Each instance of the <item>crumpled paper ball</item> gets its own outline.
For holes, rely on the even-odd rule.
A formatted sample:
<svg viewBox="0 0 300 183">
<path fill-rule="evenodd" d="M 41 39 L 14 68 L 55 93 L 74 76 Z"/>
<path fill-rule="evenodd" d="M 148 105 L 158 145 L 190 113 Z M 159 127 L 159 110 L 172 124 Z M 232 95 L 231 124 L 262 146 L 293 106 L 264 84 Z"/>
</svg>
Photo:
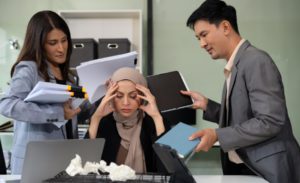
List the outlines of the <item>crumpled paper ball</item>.
<svg viewBox="0 0 300 183">
<path fill-rule="evenodd" d="M 119 165 L 119 166 L 112 162 L 109 166 L 106 167 L 105 171 L 108 172 L 109 172 L 109 178 L 113 181 L 125 181 L 129 179 L 135 179 L 136 177 L 135 171 L 128 166 L 124 165 Z"/>
<path fill-rule="evenodd" d="M 75 174 L 81 174 L 79 173 L 83 172 L 82 163 L 81 157 L 77 154 L 76 154 L 74 159 L 72 159 L 70 163 L 66 169 L 66 173 L 67 171 L 68 175 L 73 176 L 77 175 Z"/>
<path fill-rule="evenodd" d="M 91 162 L 87 161 L 84 166 L 83 170 L 80 174 L 82 175 L 86 175 L 90 173 L 94 173 L 98 175 L 99 175 L 99 173 L 98 169 L 100 168 L 100 164 L 95 162 Z"/>
<path fill-rule="evenodd" d="M 122 165 L 118 166 L 118 165 L 112 162 L 108 167 L 107 164 L 103 159 L 99 163 L 95 162 L 91 162 L 87 161 L 84 167 L 82 167 L 82 162 L 81 158 L 77 153 L 75 157 L 75 158 L 71 160 L 70 164 L 69 165 L 66 170 L 66 171 L 70 176 L 74 176 L 78 174 L 81 175 L 86 175 L 90 173 L 94 173 L 98 175 L 99 175 L 98 169 L 102 172 L 108 172 L 109 174 L 109 178 L 113 181 L 125 181 L 129 179 L 136 179 L 136 175 L 134 170 L 129 167 L 130 166 Z"/>
</svg>

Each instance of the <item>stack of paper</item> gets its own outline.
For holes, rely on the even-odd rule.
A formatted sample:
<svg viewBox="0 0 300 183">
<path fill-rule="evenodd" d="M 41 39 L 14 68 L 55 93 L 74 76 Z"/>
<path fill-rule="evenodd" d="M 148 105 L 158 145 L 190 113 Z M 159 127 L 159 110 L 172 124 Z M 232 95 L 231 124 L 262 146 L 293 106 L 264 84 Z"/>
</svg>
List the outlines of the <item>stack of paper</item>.
<svg viewBox="0 0 300 183">
<path fill-rule="evenodd" d="M 85 99 L 83 98 L 87 98 L 87 94 L 85 93 L 85 89 L 81 87 L 76 87 L 68 85 L 59 84 L 41 81 L 37 83 L 33 89 L 24 100 L 25 101 L 29 102 L 44 103 L 60 103 L 64 102 L 73 97 L 78 98 L 82 101 L 81 102 L 77 102 L 75 103 L 80 103 Z"/>
<path fill-rule="evenodd" d="M 192 135 L 192 134 L 198 130 L 198 129 L 184 123 L 180 122 L 179 123 L 169 130 L 168 132 L 158 139 L 155 143 L 166 145 L 171 147 L 172 148 L 177 151 L 178 155 L 182 158 L 186 158 L 187 155 L 190 154 L 200 141 L 200 139 L 195 139 L 191 141 L 187 139 Z"/>
<path fill-rule="evenodd" d="M 93 103 L 100 99 L 106 92 L 106 83 L 117 69 L 124 67 L 131 67 L 135 69 L 137 56 L 137 52 L 133 51 L 135 52 L 131 52 L 114 56 L 93 60 L 88 62 L 84 62 L 80 65 L 76 67 L 77 72 L 79 79 L 80 84 L 85 87 L 87 92 L 90 103 Z"/>
</svg>

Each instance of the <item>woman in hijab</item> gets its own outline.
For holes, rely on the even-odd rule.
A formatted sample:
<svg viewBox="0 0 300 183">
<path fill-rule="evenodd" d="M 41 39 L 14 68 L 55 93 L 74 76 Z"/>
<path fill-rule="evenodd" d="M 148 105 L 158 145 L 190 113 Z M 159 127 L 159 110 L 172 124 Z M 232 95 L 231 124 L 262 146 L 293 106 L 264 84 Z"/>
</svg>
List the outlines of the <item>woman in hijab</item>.
<svg viewBox="0 0 300 183">
<path fill-rule="evenodd" d="M 90 138 L 105 138 L 106 141 L 102 157 L 107 163 L 114 162 L 117 164 L 124 164 L 132 168 L 138 173 L 157 172 L 160 162 L 156 156 L 152 147 L 152 145 L 158 137 L 170 128 L 168 124 L 165 123 L 157 107 L 155 98 L 147 87 L 147 83 L 144 77 L 135 69 L 126 67 L 115 71 L 111 78 L 106 94 L 102 99 L 94 114 L 92 115 L 88 132 Z"/>
</svg>

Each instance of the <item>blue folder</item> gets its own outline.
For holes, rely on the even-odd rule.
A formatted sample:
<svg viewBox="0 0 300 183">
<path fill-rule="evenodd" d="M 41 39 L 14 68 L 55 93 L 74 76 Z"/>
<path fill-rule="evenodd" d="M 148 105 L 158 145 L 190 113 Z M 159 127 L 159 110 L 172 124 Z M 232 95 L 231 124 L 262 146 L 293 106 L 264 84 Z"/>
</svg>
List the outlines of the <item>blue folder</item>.
<svg viewBox="0 0 300 183">
<path fill-rule="evenodd" d="M 188 137 L 195 132 L 199 130 L 196 128 L 181 122 L 180 122 L 172 128 L 165 134 L 158 139 L 155 143 L 166 145 L 170 146 L 172 149 L 176 150 L 178 154 L 181 158 L 185 158 L 189 154 L 190 154 L 200 141 L 200 138 L 196 139 L 192 140 L 193 141 L 188 140 Z"/>
</svg>

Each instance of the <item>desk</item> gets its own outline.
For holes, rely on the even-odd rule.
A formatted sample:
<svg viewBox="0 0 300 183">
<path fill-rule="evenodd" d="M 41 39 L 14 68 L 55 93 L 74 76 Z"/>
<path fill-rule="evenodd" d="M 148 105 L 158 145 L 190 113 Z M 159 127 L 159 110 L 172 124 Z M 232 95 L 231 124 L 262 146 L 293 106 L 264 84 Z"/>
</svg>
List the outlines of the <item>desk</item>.
<svg viewBox="0 0 300 183">
<path fill-rule="evenodd" d="M 195 175 L 194 177 L 197 183 L 199 182 L 200 183 L 268 183 L 267 181 L 259 177 L 255 176 L 246 176 L 230 175 L 223 176 L 225 175 Z"/>
<path fill-rule="evenodd" d="M 268 182 L 261 178 L 256 176 L 232 176 L 214 175 L 195 175 L 194 177 L 197 182 L 202 183 L 268 183 Z M 11 183 L 15 180 L 20 180 L 20 175 L 0 175 L 0 183 L 6 183 L 4 182 Z"/>
<path fill-rule="evenodd" d="M 0 175 L 0 183 L 18 183 L 20 181 L 21 175 Z"/>
</svg>

